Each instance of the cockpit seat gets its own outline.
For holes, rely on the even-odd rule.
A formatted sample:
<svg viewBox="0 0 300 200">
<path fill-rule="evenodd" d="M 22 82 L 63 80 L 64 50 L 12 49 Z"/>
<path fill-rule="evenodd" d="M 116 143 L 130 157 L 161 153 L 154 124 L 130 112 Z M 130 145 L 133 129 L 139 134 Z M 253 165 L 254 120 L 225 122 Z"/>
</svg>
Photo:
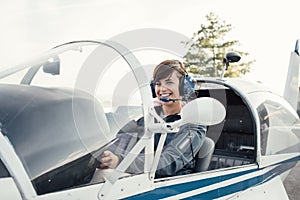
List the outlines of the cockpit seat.
<svg viewBox="0 0 300 200">
<path fill-rule="evenodd" d="M 203 144 L 200 149 L 195 158 L 196 162 L 195 168 L 195 172 L 200 172 L 208 170 L 209 165 L 214 151 L 215 145 L 214 141 L 210 138 L 206 137 L 203 143 Z"/>
</svg>

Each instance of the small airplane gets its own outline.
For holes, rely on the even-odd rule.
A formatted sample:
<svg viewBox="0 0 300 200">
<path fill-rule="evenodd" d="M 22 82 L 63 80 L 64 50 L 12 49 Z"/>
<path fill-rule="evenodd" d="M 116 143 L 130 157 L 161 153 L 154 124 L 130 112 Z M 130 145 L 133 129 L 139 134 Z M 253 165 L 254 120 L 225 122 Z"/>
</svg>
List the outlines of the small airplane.
<svg viewBox="0 0 300 200">
<path fill-rule="evenodd" d="M 224 60 L 224 70 L 220 78 L 197 78 L 194 88 L 197 98 L 189 102 L 183 107 L 181 120 L 170 123 L 165 122 L 156 114 L 150 86 L 152 68 L 141 64 L 133 52 L 120 44 L 111 41 L 88 40 L 70 42 L 55 47 L 35 58 L 15 66 L 0 69 L 0 199 L 18 200 L 23 199 L 27 200 L 118 199 L 289 199 L 282 182 L 300 158 L 300 134 L 299 117 L 297 113 L 299 60 L 298 43 L 291 55 L 286 87 L 284 97 L 279 96 L 261 84 L 233 78 L 223 78 L 226 68 L 230 62 L 237 62 L 240 55 L 230 52 Z M 155 173 L 165 137 L 184 123 L 197 123 L 207 126 L 207 136 L 202 147 L 195 155 L 196 164 L 193 173 L 156 179 Z M 144 117 L 146 123 L 143 137 L 137 141 L 130 152 L 115 169 L 98 169 L 98 160 L 103 151 L 116 141 L 115 136 L 126 123 Z M 145 152 L 144 173 L 132 174 L 126 173 L 126 169 L 141 151 Z M 153 135 L 158 132 L 163 133 L 160 144 L 155 152 L 153 146 Z"/>
</svg>

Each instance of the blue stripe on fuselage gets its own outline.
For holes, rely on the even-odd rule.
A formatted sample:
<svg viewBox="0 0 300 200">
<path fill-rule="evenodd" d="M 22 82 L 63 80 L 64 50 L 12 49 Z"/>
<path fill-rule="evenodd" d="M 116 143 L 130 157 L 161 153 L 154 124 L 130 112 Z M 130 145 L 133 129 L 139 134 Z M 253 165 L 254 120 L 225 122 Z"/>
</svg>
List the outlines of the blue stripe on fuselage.
<svg viewBox="0 0 300 200">
<path fill-rule="evenodd" d="M 190 182 L 167 186 L 155 189 L 151 191 L 126 198 L 124 199 L 159 199 L 168 197 L 180 194 L 194 190 L 217 183 L 232 179 L 233 178 L 254 172 L 264 170 L 262 169 L 251 169 L 253 170 L 248 170 L 241 172 L 204 179 Z M 267 181 L 291 168 L 295 165 L 295 162 L 299 160 L 300 156 L 296 157 L 280 163 L 280 165 L 265 173 L 261 175 L 248 179 L 226 186 L 206 192 L 202 193 L 198 195 L 187 197 L 187 199 L 212 199 L 217 198 L 238 192 L 262 183 Z"/>
<path fill-rule="evenodd" d="M 158 188 L 152 191 L 137 195 L 127 198 L 125 199 L 134 199 L 132 200 L 139 199 L 158 199 L 180 194 L 186 192 L 197 189 L 217 183 L 239 176 L 257 171 L 257 169 L 253 169 L 251 170 L 247 170 L 247 171 L 230 174 L 211 178 L 183 183 L 164 187 Z"/>
</svg>

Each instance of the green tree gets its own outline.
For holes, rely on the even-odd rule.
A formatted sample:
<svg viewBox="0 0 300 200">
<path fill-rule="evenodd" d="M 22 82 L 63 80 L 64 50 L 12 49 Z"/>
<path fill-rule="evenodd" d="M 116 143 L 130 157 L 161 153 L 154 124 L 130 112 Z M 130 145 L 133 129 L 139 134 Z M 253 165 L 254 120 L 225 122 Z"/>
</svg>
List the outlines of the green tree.
<svg viewBox="0 0 300 200">
<path fill-rule="evenodd" d="M 240 54 L 243 60 L 250 53 L 239 51 L 234 48 L 239 45 L 239 40 L 227 41 L 224 40 L 226 34 L 232 30 L 232 25 L 220 20 L 218 16 L 214 13 L 210 13 L 205 16 L 208 23 L 207 25 L 201 24 L 200 28 L 193 36 L 190 40 L 184 43 L 189 47 L 188 53 L 184 56 L 184 61 L 187 68 L 191 73 L 200 74 L 204 76 L 216 77 L 220 75 L 222 71 L 223 65 L 223 60 L 226 53 L 232 51 L 236 52 Z M 230 64 L 225 74 L 225 77 L 240 77 L 241 74 L 244 74 L 250 71 L 250 65 L 256 60 L 252 60 L 247 62 L 245 61 L 234 64 Z"/>
</svg>

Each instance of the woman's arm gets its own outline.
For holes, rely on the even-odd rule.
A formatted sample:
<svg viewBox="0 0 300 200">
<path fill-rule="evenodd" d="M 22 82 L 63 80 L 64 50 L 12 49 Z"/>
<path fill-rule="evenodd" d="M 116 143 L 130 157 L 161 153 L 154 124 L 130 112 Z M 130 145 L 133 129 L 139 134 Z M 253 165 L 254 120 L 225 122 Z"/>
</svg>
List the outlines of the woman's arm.
<svg viewBox="0 0 300 200">
<path fill-rule="evenodd" d="M 199 125 L 191 124 L 187 124 L 182 126 L 177 133 L 168 133 L 171 134 L 175 134 L 171 141 L 166 145 L 163 148 L 161 155 L 156 172 L 156 176 L 159 177 L 170 176 L 175 175 L 186 166 L 190 165 L 193 160 L 195 155 L 199 150 L 204 140 L 206 132 L 206 127 Z M 144 170 L 144 154 L 142 153 L 137 156 L 137 157 L 133 163 L 129 167 L 125 172 L 132 173 L 142 173 Z"/>
<path fill-rule="evenodd" d="M 181 127 L 177 134 L 176 132 L 174 137 L 169 144 L 165 145 L 162 152 L 158 165 L 156 172 L 156 176 L 159 177 L 176 175 L 180 171 L 186 167 L 191 167 L 195 155 L 199 150 L 203 143 L 205 137 L 206 131 L 206 127 L 199 125 L 191 124 L 187 124 L 182 126 Z"/>
</svg>

